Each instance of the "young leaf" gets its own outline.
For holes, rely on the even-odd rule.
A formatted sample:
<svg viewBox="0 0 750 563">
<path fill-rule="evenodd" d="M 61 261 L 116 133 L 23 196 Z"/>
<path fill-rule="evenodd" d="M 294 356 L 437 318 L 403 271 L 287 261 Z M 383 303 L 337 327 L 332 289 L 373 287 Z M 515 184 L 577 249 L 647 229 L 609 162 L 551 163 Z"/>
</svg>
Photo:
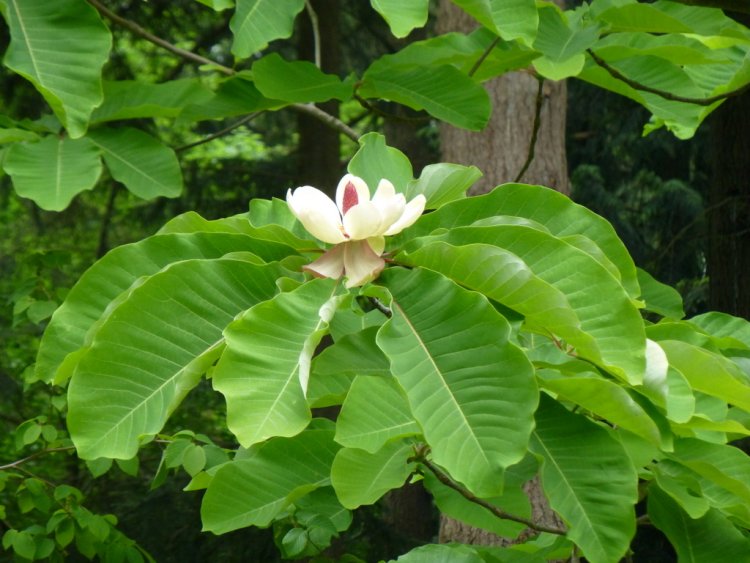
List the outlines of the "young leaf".
<svg viewBox="0 0 750 563">
<path fill-rule="evenodd" d="M 395 441 L 386 444 L 378 450 L 372 453 L 361 449 L 351 448 L 342 448 L 337 454 L 332 464 L 331 477 L 332 484 L 342 505 L 350 509 L 374 503 L 390 490 L 401 487 L 415 468 L 415 463 L 406 461 L 414 454 L 411 444 L 401 441 Z"/>
<path fill-rule="evenodd" d="M 292 292 L 282 293 L 263 303 L 258 304 L 228 326 L 224 332 L 227 348 L 213 373 L 213 387 L 225 396 L 227 403 L 227 425 L 245 448 L 274 436 L 292 436 L 302 431 L 310 420 L 311 414 L 305 398 L 308 384 L 311 358 L 327 327 L 332 314 L 331 303 L 341 288 L 339 283 L 330 279 L 316 279 L 304 284 Z"/>
<path fill-rule="evenodd" d="M 240 312 L 274 295 L 279 270 L 277 266 L 251 264 L 240 260 L 217 259 L 213 260 L 188 260 L 179 262 L 148 278 L 133 290 L 111 311 L 104 317 L 94 333 L 92 343 L 83 353 L 69 387 L 69 403 L 68 426 L 79 456 L 85 459 L 104 457 L 130 459 L 136 454 L 140 438 L 159 432 L 167 418 L 202 375 L 216 360 L 223 347 L 222 329 Z"/>
<path fill-rule="evenodd" d="M 51 2 L 44 0 L 2 0 L 6 8 L 1 12 L 9 25 L 11 40 L 5 55 L 4 64 L 33 83 L 53 110 L 72 138 L 79 138 L 85 133 L 91 113 L 102 101 L 101 68 L 108 59 L 112 36 L 94 8 L 82 0 L 58 0 Z"/>
<path fill-rule="evenodd" d="M 277 39 L 289 37 L 292 33 L 294 21 L 298 13 L 304 9 L 304 0 L 237 0 L 235 13 L 230 22 L 230 28 L 234 35 L 232 52 L 236 57 L 245 58 L 265 48 L 269 42 Z"/>
<path fill-rule="evenodd" d="M 406 392 L 413 414 L 420 425 L 431 448 L 434 461 L 448 470 L 450 474 L 480 496 L 492 496 L 502 491 L 502 474 L 504 468 L 517 462 L 524 456 L 538 398 L 531 365 L 520 350 L 508 342 L 510 325 L 483 296 L 461 288 L 439 274 L 421 269 L 411 270 L 389 269 L 380 278 L 393 295 L 393 316 L 378 333 L 378 344 L 390 359 L 392 372 Z"/>
<path fill-rule="evenodd" d="M 359 139 L 360 148 L 349 163 L 347 171 L 364 179 L 373 195 L 381 179 L 386 179 L 392 182 L 398 192 L 404 192 L 408 184 L 413 178 L 413 172 L 411 164 L 407 157 L 397 149 L 386 145 L 384 137 L 377 133 L 367 133 Z"/>
<path fill-rule="evenodd" d="M 349 448 L 357 448 L 373 454 L 391 439 L 421 433 L 421 429 L 413 419 L 406 396 L 395 379 L 391 377 L 378 377 L 358 376 L 354 381 L 347 395 L 337 420 L 336 441 Z"/>
<path fill-rule="evenodd" d="M 307 430 L 291 438 L 274 438 L 263 444 L 247 458 L 224 464 L 219 468 L 208 487 L 202 503 L 201 512 L 204 530 L 219 534 L 249 526 L 266 527 L 285 508 L 297 499 L 310 492 L 329 483 L 332 462 L 339 448 L 333 440 L 333 430 L 324 428 Z"/>
<path fill-rule="evenodd" d="M 579 546 L 587 560 L 593 563 L 606 563 L 619 560 L 626 552 L 635 531 L 635 517 L 634 506 L 638 499 L 637 489 L 638 479 L 637 474 L 623 447 L 601 427 L 581 416 L 571 413 L 543 393 L 536 419 L 536 429 L 531 442 L 532 450 L 543 459 L 541 474 L 543 488 L 552 508 L 565 520 L 569 528 L 567 536 Z"/>
<path fill-rule="evenodd" d="M 183 184 L 180 166 L 174 151 L 141 130 L 127 127 L 118 129 L 108 128 L 100 128 L 89 132 L 89 138 L 101 149 L 105 161 L 113 178 L 123 184 L 131 192 L 144 199 L 152 199 L 159 196 L 176 197 L 182 192 Z"/>
<path fill-rule="evenodd" d="M 3 162 L 3 168 L 12 178 L 14 187 L 18 195 L 31 199 L 44 210 L 60 211 L 66 208 L 74 196 L 83 191 L 92 189 L 97 183 L 102 167 L 99 152 L 94 144 L 88 138 L 76 139 L 49 136 L 36 143 L 15 143 L 8 149 Z"/>
</svg>

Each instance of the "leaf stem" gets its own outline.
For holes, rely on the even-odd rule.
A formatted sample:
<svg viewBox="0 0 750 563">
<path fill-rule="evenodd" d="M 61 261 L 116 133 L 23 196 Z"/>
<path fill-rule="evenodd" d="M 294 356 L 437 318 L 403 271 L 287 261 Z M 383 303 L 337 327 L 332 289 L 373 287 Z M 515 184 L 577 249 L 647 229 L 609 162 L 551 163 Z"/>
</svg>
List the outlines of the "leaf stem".
<svg viewBox="0 0 750 563">
<path fill-rule="evenodd" d="M 537 76 L 538 86 L 536 98 L 535 113 L 532 131 L 527 157 L 520 171 L 514 180 L 514 182 L 519 182 L 527 171 L 533 160 L 535 155 L 535 149 L 541 122 L 541 111 L 543 106 L 544 96 L 543 91 L 544 81 L 543 77 Z"/>
<path fill-rule="evenodd" d="M 482 54 L 473 65 L 469 71 L 467 76 L 473 76 L 477 72 L 481 65 L 486 59 L 495 47 L 499 42 L 501 38 L 498 35 L 488 46 Z"/>
<path fill-rule="evenodd" d="M 697 105 L 708 106 L 714 103 L 731 97 L 738 96 L 750 88 L 750 83 L 732 91 L 705 98 L 694 98 L 681 96 L 676 94 L 648 86 L 626 76 L 597 55 L 593 50 L 587 48 L 587 52 L 591 57 L 595 63 L 606 71 L 613 77 L 623 82 L 632 88 L 637 90 L 654 94 L 664 99 Z"/>
<path fill-rule="evenodd" d="M 559 535 L 566 535 L 566 530 L 560 528 L 543 525 L 522 517 L 508 513 L 491 503 L 474 495 L 473 493 L 452 479 L 441 469 L 426 457 L 427 452 L 427 448 L 419 448 L 413 459 L 431 471 L 440 482 L 459 493 L 468 500 L 484 508 L 489 511 L 495 516 L 501 519 L 514 521 L 525 525 L 529 528 L 538 532 L 544 532 Z"/>
<path fill-rule="evenodd" d="M 220 130 L 197 141 L 174 148 L 175 152 L 181 152 L 209 142 L 228 134 L 235 129 L 250 122 L 263 112 L 257 111 L 259 112 L 254 112 L 245 116 L 234 123 Z"/>
<path fill-rule="evenodd" d="M 305 7 L 311 23 L 314 43 L 314 61 L 316 66 L 320 69 L 322 69 L 321 42 L 319 24 L 319 20 L 310 0 L 305 0 Z"/>
</svg>

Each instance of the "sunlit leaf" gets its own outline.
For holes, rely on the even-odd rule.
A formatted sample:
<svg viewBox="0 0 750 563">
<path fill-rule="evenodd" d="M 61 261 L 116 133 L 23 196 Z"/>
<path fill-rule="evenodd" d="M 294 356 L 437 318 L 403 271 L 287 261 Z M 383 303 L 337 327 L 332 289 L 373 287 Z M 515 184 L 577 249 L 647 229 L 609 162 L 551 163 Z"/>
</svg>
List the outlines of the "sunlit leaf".
<svg viewBox="0 0 750 563">
<path fill-rule="evenodd" d="M 332 99 L 347 100 L 352 96 L 352 84 L 343 83 L 337 76 L 323 73 L 319 68 L 312 63 L 305 61 L 286 61 L 278 53 L 272 53 L 256 61 L 252 67 L 254 82 L 260 92 L 268 98 L 300 103 L 321 102 Z"/>
<path fill-rule="evenodd" d="M 388 23 L 392 33 L 397 37 L 405 37 L 415 28 L 423 27 L 427 21 L 428 14 L 429 0 L 416 0 L 409 2 L 404 2 L 400 0 L 369 0 L 372 6 Z"/>
<path fill-rule="evenodd" d="M 234 35 L 232 50 L 233 54 L 240 58 L 246 58 L 256 52 L 265 48 L 270 41 L 288 37 L 292 34 L 294 21 L 297 15 L 304 7 L 304 0 L 237 0 L 235 13 L 230 22 L 230 28 Z"/>
</svg>

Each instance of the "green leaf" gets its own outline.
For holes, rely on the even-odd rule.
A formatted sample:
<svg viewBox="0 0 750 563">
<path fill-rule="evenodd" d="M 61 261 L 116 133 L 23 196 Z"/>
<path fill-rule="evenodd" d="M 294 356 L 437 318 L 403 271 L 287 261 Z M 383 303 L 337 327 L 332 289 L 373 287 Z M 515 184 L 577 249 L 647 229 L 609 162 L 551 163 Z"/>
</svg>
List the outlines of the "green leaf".
<svg viewBox="0 0 750 563">
<path fill-rule="evenodd" d="M 381 350 L 377 347 L 375 339 L 379 326 L 373 326 L 340 338 L 330 346 L 326 347 L 314 360 L 313 369 L 315 374 L 323 377 L 328 376 L 344 375 L 350 378 L 361 375 L 390 377 L 390 365 L 388 360 Z"/>
<path fill-rule="evenodd" d="M 426 209 L 436 209 L 449 202 L 464 198 L 467 190 L 482 176 L 482 172 L 476 167 L 445 163 L 425 165 L 418 180 L 412 180 L 408 185 L 405 192 L 406 198 L 409 201 L 419 194 L 423 194 L 427 198 Z"/>
<path fill-rule="evenodd" d="M 401 38 L 407 36 L 413 29 L 422 27 L 426 24 L 428 16 L 429 0 L 413 0 L 410 2 L 404 2 L 400 0 L 370 0 L 372 7 L 386 20 L 394 36 Z"/>
<path fill-rule="evenodd" d="M 327 323 L 332 315 L 331 305 L 341 285 L 332 279 L 317 279 L 304 284 L 292 292 L 278 294 L 273 299 L 256 305 L 227 327 L 224 332 L 227 347 L 213 373 L 213 387 L 225 396 L 227 403 L 227 425 L 245 448 L 274 436 L 292 436 L 302 431 L 310 421 L 311 415 L 305 397 L 308 384 L 311 359 L 317 345 L 327 330 Z"/>
<path fill-rule="evenodd" d="M 333 99 L 344 101 L 352 97 L 353 85 L 349 83 L 343 83 L 338 76 L 324 73 L 312 63 L 305 61 L 286 61 L 278 53 L 272 53 L 256 61 L 252 67 L 254 82 L 260 92 L 266 97 L 291 102 L 301 103 L 322 102 Z"/>
<path fill-rule="evenodd" d="M 658 34 L 674 34 L 691 33 L 692 29 L 680 20 L 665 13 L 652 5 L 638 4 L 626 4 L 621 6 L 614 6 L 597 15 L 597 19 L 610 25 L 608 31 L 617 33 L 622 32 L 635 31 Z"/>
<path fill-rule="evenodd" d="M 351 386 L 337 420 L 336 441 L 349 448 L 357 448 L 373 454 L 384 446 L 389 441 L 393 439 L 422 433 L 411 414 L 406 396 L 395 379 L 390 377 L 357 376 Z"/>
<path fill-rule="evenodd" d="M 718 561 L 743 561 L 750 551 L 750 541 L 723 515 L 719 511 L 712 509 L 700 518 L 694 519 L 684 512 L 680 505 L 657 487 L 650 486 L 648 498 L 648 512 L 650 519 L 667 537 L 676 550 L 679 561 L 689 563 L 708 563 Z"/>
<path fill-rule="evenodd" d="M 407 553 L 398 557 L 395 561 L 399 563 L 483 563 L 485 560 L 470 546 L 459 544 L 428 544 L 413 549 Z"/>
<path fill-rule="evenodd" d="M 411 444 L 400 441 L 394 441 L 386 444 L 376 452 L 369 452 L 362 449 L 350 448 L 342 448 L 337 454 L 332 464 L 331 477 L 332 484 L 341 503 L 345 508 L 354 509 L 362 505 L 373 504 L 390 490 L 401 487 L 415 468 L 415 463 L 406 461 L 414 454 Z"/>
<path fill-rule="evenodd" d="M 450 65 L 434 65 L 430 67 L 394 64 L 385 57 L 374 62 L 363 75 L 358 94 L 365 98 L 383 99 L 403 104 L 416 110 L 424 110 L 436 118 L 461 128 L 478 131 L 485 127 L 489 119 L 491 108 L 488 95 L 484 88 L 470 77 Z"/>
<path fill-rule="evenodd" d="M 533 64 L 537 71 L 545 77 L 554 80 L 561 80 L 568 77 L 577 75 L 583 67 L 585 62 L 585 50 L 593 45 L 598 38 L 599 31 L 597 26 L 567 17 L 567 13 L 563 12 L 555 6 L 539 8 L 539 32 L 533 44 L 534 48 L 542 52 L 544 56 L 534 60 Z"/>
<path fill-rule="evenodd" d="M 706 332 L 711 335 L 718 338 L 727 339 L 728 347 L 735 347 L 740 348 L 745 347 L 750 348 L 750 323 L 745 319 L 718 312 L 709 312 L 689 319 L 690 323 L 699 327 Z"/>
<path fill-rule="evenodd" d="M 404 192 L 409 184 L 413 179 L 413 171 L 410 161 L 402 152 L 395 148 L 387 146 L 383 135 L 373 132 L 363 135 L 359 140 L 360 148 L 348 164 L 348 172 L 360 177 L 367 183 L 372 195 L 381 179 L 386 179 L 392 182 L 397 192 Z"/>
<path fill-rule="evenodd" d="M 328 519 L 334 526 L 336 531 L 340 532 L 348 529 L 352 522 L 352 513 L 341 505 L 332 487 L 323 487 L 317 489 L 295 501 L 297 509 L 295 513 L 296 517 L 301 520 L 305 520 L 309 515 L 322 516 Z"/>
<path fill-rule="evenodd" d="M 667 340 L 658 342 L 667 355 L 671 367 L 679 371 L 687 380 L 693 389 L 735 405 L 750 413 L 750 385 L 747 378 L 736 365 L 729 360 L 719 355 L 686 343 L 673 340 Z"/>
<path fill-rule="evenodd" d="M 234 35 L 232 47 L 232 52 L 236 57 L 245 58 L 265 48 L 269 42 L 278 39 L 291 37 L 294 21 L 298 13 L 304 9 L 304 0 L 237 0 L 235 13 L 230 21 L 230 28 Z"/>
<path fill-rule="evenodd" d="M 531 444 L 532 450 L 543 459 L 541 474 L 543 488 L 552 508 L 565 520 L 569 528 L 567 536 L 579 546 L 587 560 L 593 563 L 606 563 L 619 560 L 626 552 L 635 531 L 635 517 L 634 506 L 638 499 L 637 489 L 638 477 L 624 449 L 606 430 L 583 417 L 569 412 L 555 401 L 543 394 L 536 419 L 536 427 Z"/>
<path fill-rule="evenodd" d="M 12 178 L 14 187 L 18 195 L 31 199 L 41 208 L 52 211 L 61 211 L 67 207 L 74 196 L 83 191 L 92 189 L 96 184 L 101 173 L 102 167 L 98 149 L 88 138 L 76 139 L 49 136 L 36 143 L 15 143 L 7 150 L 3 163 L 3 168 Z"/>
<path fill-rule="evenodd" d="M 645 335 L 640 314 L 617 279 L 591 256 L 556 237 L 529 226 L 508 224 L 488 227 L 459 227 L 421 242 L 442 240 L 453 245 L 478 245 L 496 247 L 517 256 L 538 277 L 564 295 L 580 322 L 562 328 L 566 338 L 579 349 L 578 353 L 604 367 L 631 383 L 641 383 L 645 367 Z M 497 272 L 498 262 L 489 271 L 478 262 L 464 262 L 475 281 L 480 279 L 479 272 Z M 451 268 L 449 275 L 456 275 L 461 283 L 465 271 L 446 263 L 446 269 Z M 498 281 L 510 284 L 509 289 L 515 290 L 519 280 L 504 280 L 501 273 Z M 482 290 L 490 293 L 495 287 L 488 283 Z M 538 307 L 549 307 L 549 303 L 541 301 Z M 600 296 L 593 303 L 590 295 Z M 521 302 L 520 296 L 513 296 L 517 302 Z M 448 204 L 435 213 L 452 206 Z"/>
<path fill-rule="evenodd" d="M 455 3 L 478 20 L 483 25 L 495 31 L 506 41 L 521 38 L 528 44 L 532 43 L 537 33 L 539 18 L 536 5 L 533 0 L 454 0 Z"/>
<path fill-rule="evenodd" d="M 274 438 L 261 445 L 247 457 L 222 465 L 217 471 L 204 496 L 201 511 L 204 530 L 219 534 L 249 526 L 265 527 L 283 510 L 297 499 L 310 492 L 329 483 L 332 463 L 338 447 L 333 440 L 333 430 L 323 429 L 311 429 L 291 438 Z"/>
<path fill-rule="evenodd" d="M 239 72 L 238 75 L 221 82 L 215 94 L 204 101 L 200 101 L 187 105 L 179 115 L 179 121 L 198 121 L 219 119 L 247 114 L 268 109 L 277 109 L 286 105 L 284 101 L 266 99 L 259 91 L 251 81 L 249 75 Z"/>
<path fill-rule="evenodd" d="M 85 133 L 91 112 L 102 102 L 101 68 L 108 59 L 111 43 L 111 35 L 94 8 L 82 0 L 58 0 L 53 3 L 43 0 L 3 0 L 5 8 L 2 12 L 10 29 L 11 40 L 5 55 L 4 64 L 33 83 L 53 110 L 72 138 L 79 138 Z"/>
<path fill-rule="evenodd" d="M 85 460 L 99 457 L 131 458 L 136 454 L 140 438 L 159 432 L 167 418 L 202 375 L 216 360 L 224 345 L 222 330 L 240 312 L 276 293 L 275 281 L 278 276 L 278 267 L 252 264 L 232 259 L 188 260 L 171 265 L 134 288 L 119 304 L 104 317 L 95 331 L 91 344 L 83 353 L 69 386 L 68 395 L 69 403 L 68 426 L 79 456 Z"/>
<path fill-rule="evenodd" d="M 508 342 L 511 327 L 484 297 L 461 288 L 439 274 L 420 269 L 411 270 L 389 269 L 380 278 L 393 295 L 393 316 L 378 333 L 378 344 L 390 359 L 392 372 L 406 392 L 414 416 L 422 428 L 434 460 L 479 496 L 492 496 L 502 491 L 502 470 L 521 459 L 525 453 L 538 397 L 529 362 L 520 350 Z"/>
<path fill-rule="evenodd" d="M 658 447 L 661 443 L 661 437 L 658 427 L 644 410 L 628 393 L 625 389 L 616 383 L 591 372 L 575 373 L 566 373 L 564 364 L 557 370 L 541 370 L 537 371 L 541 387 L 552 391 L 561 399 L 572 402 L 618 426 L 637 434 Z"/>
<path fill-rule="evenodd" d="M 645 302 L 645 308 L 649 311 L 654 312 L 664 317 L 678 320 L 684 317 L 683 303 L 679 292 L 670 286 L 657 281 L 647 271 L 637 268 L 638 281 L 642 291 L 641 297 Z"/>
<path fill-rule="evenodd" d="M 184 107 L 193 104 L 198 104 L 206 101 L 212 97 L 212 92 L 196 78 L 174 80 L 158 84 L 134 80 L 108 81 L 103 81 L 104 102 L 94 110 L 91 119 L 91 123 L 98 123 L 125 119 L 163 117 L 177 117 Z"/>
<path fill-rule="evenodd" d="M 135 243 L 121 246 L 113 250 L 87 270 L 68 294 L 64 302 L 53 315 L 41 341 L 35 369 L 36 376 L 43 381 L 50 382 L 54 379 L 60 385 L 67 380 L 69 373 L 59 373 L 60 367 L 66 357 L 86 344 L 86 334 L 114 300 L 134 284 L 139 278 L 155 274 L 164 267 L 180 260 L 217 258 L 232 252 L 251 252 L 268 261 L 281 259 L 293 252 L 290 248 L 279 244 L 257 240 L 235 232 L 230 233 L 224 232 L 156 235 Z M 194 220 L 197 215 L 189 214 Z"/>
<path fill-rule="evenodd" d="M 404 238 L 425 235 L 437 229 L 450 229 L 460 226 L 467 226 L 478 220 L 501 215 L 522 217 L 538 222 L 556 236 L 582 235 L 593 241 L 619 270 L 622 283 L 631 297 L 637 298 L 640 294 L 635 265 L 627 250 L 610 223 L 590 210 L 573 202 L 561 193 L 545 187 L 521 184 L 505 184 L 485 195 L 472 197 L 453 202 L 432 213 L 425 215 L 412 227 L 406 231 Z"/>
<path fill-rule="evenodd" d="M 101 150 L 112 177 L 125 185 L 129 191 L 144 199 L 152 199 L 159 196 L 176 197 L 182 192 L 183 184 L 180 166 L 173 150 L 167 147 L 151 136 L 140 130 L 127 127 L 118 129 L 102 128 L 91 131 L 88 136 Z"/>
</svg>

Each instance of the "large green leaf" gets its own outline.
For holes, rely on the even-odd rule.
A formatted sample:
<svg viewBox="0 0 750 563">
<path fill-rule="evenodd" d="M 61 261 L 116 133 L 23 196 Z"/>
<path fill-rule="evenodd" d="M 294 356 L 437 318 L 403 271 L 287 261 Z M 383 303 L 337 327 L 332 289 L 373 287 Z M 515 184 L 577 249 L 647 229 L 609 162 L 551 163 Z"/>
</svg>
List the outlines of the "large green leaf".
<svg viewBox="0 0 750 563">
<path fill-rule="evenodd" d="M 260 92 L 268 98 L 300 103 L 323 102 L 332 99 L 336 99 L 344 101 L 352 97 L 353 85 L 349 83 L 343 83 L 338 76 L 324 73 L 312 63 L 305 61 L 286 61 L 278 53 L 272 53 L 254 62 L 252 69 L 255 84 Z"/>
<path fill-rule="evenodd" d="M 537 8 L 534 0 L 452 0 L 459 6 L 474 17 L 483 25 L 497 32 L 503 39 L 508 40 L 522 38 L 529 46 L 536 36 L 539 19 Z"/>
<path fill-rule="evenodd" d="M 720 561 L 745 561 L 750 550 L 750 541 L 724 516 L 714 508 L 700 518 L 693 519 L 684 511 L 680 505 L 656 486 L 650 486 L 648 498 L 648 512 L 650 519 L 667 537 L 676 550 L 680 562 L 691 563 L 714 563 Z"/>
<path fill-rule="evenodd" d="M 386 377 L 358 376 L 351 385 L 337 420 L 336 441 L 349 448 L 357 448 L 373 454 L 390 440 L 409 435 L 420 434 L 421 430 L 411 414 L 406 396 L 394 378 Z"/>
<path fill-rule="evenodd" d="M 409 183 L 405 192 L 407 200 L 412 200 L 417 194 L 423 194 L 427 200 L 425 209 L 436 209 L 449 202 L 466 197 L 466 191 L 482 176 L 482 172 L 474 166 L 465 166 L 447 163 L 441 163 L 424 166 L 419 178 Z"/>
<path fill-rule="evenodd" d="M 750 413 L 750 386 L 747 376 L 731 361 L 719 355 L 686 343 L 674 340 L 666 340 L 658 342 L 666 353 L 671 366 L 681 372 L 694 390 L 700 391 L 710 396 L 717 397 Z"/>
<path fill-rule="evenodd" d="M 378 333 L 378 344 L 390 359 L 392 372 L 406 392 L 413 413 L 423 430 L 435 461 L 480 496 L 494 496 L 502 490 L 502 469 L 519 461 L 525 453 L 538 398 L 530 364 L 522 352 L 508 341 L 510 326 L 484 297 L 461 288 L 439 274 L 420 269 L 409 271 L 390 269 L 380 277 L 393 296 L 393 316 Z"/>
<path fill-rule="evenodd" d="M 88 139 L 59 138 L 55 136 L 49 136 L 36 143 L 15 143 L 8 149 L 3 162 L 3 168 L 12 178 L 15 190 L 21 196 L 31 199 L 40 207 L 47 210 L 60 211 L 66 208 L 74 196 L 82 191 L 91 189 L 96 185 L 102 168 L 99 152 L 94 144 Z"/>
<path fill-rule="evenodd" d="M 429 67 L 393 64 L 385 57 L 373 63 L 364 74 L 358 93 L 365 98 L 383 99 L 403 104 L 416 110 L 425 110 L 431 115 L 455 126 L 477 131 L 483 129 L 488 121 L 491 109 L 488 95 L 484 88 L 470 77 L 450 65 L 436 65 Z"/>
<path fill-rule="evenodd" d="M 536 428 L 531 442 L 532 450 L 543 459 L 541 474 L 543 488 L 552 508 L 564 519 L 569 528 L 567 536 L 579 546 L 587 560 L 593 563 L 607 563 L 618 560 L 625 554 L 635 531 L 635 515 L 634 506 L 638 499 L 638 479 L 637 474 L 623 447 L 603 428 L 581 416 L 570 412 L 549 397 L 543 395 L 536 418 Z"/>
<path fill-rule="evenodd" d="M 388 23 L 392 33 L 397 37 L 405 37 L 415 28 L 423 27 L 427 21 L 428 16 L 429 0 L 413 0 L 409 2 L 404 2 L 401 0 L 369 0 L 372 6 Z"/>
<path fill-rule="evenodd" d="M 252 82 L 247 74 L 241 72 L 235 76 L 221 82 L 215 93 L 209 99 L 196 101 L 184 107 L 179 116 L 179 121 L 197 121 L 219 119 L 248 114 L 269 109 L 277 109 L 286 105 L 286 102 L 268 99 L 264 97 Z"/>
<path fill-rule="evenodd" d="M 359 140 L 360 148 L 349 163 L 347 171 L 364 179 L 373 195 L 381 179 L 386 179 L 392 182 L 397 192 L 405 192 L 408 184 L 413 180 L 413 171 L 410 161 L 402 152 L 395 148 L 387 146 L 383 135 L 373 132 L 363 135 Z"/>
<path fill-rule="evenodd" d="M 500 215 L 523 217 L 538 222 L 556 236 L 582 235 L 593 241 L 619 270 L 622 283 L 632 297 L 638 297 L 640 293 L 635 265 L 627 250 L 608 221 L 556 191 L 545 187 L 521 184 L 503 184 L 488 194 L 464 199 L 447 204 L 435 212 L 424 216 L 412 227 L 404 232 L 404 239 L 428 234 L 437 229 L 449 229 L 460 226 L 466 226 L 476 221 Z"/>
<path fill-rule="evenodd" d="M 389 377 L 390 364 L 388 360 L 380 349 L 376 346 L 375 335 L 380 326 L 371 326 L 359 331 L 345 335 L 338 339 L 332 345 L 327 347 L 315 358 L 313 366 L 314 373 L 324 376 L 333 376 L 341 374 L 353 379 L 357 375 L 380 376 Z M 359 385 L 379 385 L 378 383 L 364 384 Z M 341 313 L 337 313 L 337 320 Z"/>
<path fill-rule="evenodd" d="M 204 530 L 219 534 L 250 526 L 266 527 L 285 508 L 299 498 L 313 490 L 329 484 L 331 467 L 335 454 L 339 448 L 333 440 L 333 431 L 325 426 L 305 431 L 291 438 L 274 438 L 249 452 L 249 456 L 221 466 L 214 476 L 203 499 L 201 513 Z"/>
<path fill-rule="evenodd" d="M 88 136 L 101 150 L 112 177 L 123 184 L 131 192 L 144 199 L 152 199 L 159 196 L 176 197 L 183 191 L 183 181 L 179 163 L 173 150 L 141 130 L 127 127 L 118 129 L 102 128 L 91 131 Z"/>
<path fill-rule="evenodd" d="M 645 367 L 645 336 L 641 316 L 623 287 L 611 273 L 590 255 L 556 237 L 526 225 L 501 224 L 488 227 L 457 227 L 444 234 L 424 239 L 415 243 L 441 240 L 453 245 L 487 245 L 500 248 L 520 258 L 536 276 L 562 293 L 579 319 L 580 331 L 594 340 L 595 347 L 589 345 L 586 340 L 576 339 L 585 345 L 580 352 L 631 383 L 641 383 Z M 436 213 L 454 205 L 449 203 Z M 463 274 L 456 268 L 458 278 Z M 575 335 L 576 326 L 572 331 L 566 331 Z M 541 304 L 549 308 L 548 303 Z"/>
<path fill-rule="evenodd" d="M 555 6 L 549 6 L 539 9 L 539 32 L 534 43 L 534 48 L 542 52 L 544 56 L 533 61 L 534 66 L 538 72 L 547 78 L 558 80 L 577 75 L 583 67 L 585 62 L 585 50 L 594 44 L 598 38 L 598 27 L 589 23 L 582 23 L 580 19 L 568 17 Z"/>
<path fill-rule="evenodd" d="M 204 102 L 211 98 L 212 94 L 197 78 L 176 80 L 158 84 L 133 80 L 111 81 L 104 81 L 103 85 L 104 97 L 104 102 L 94 110 L 91 119 L 92 123 L 102 122 L 125 119 L 159 117 L 177 117 L 185 106 Z"/>
<path fill-rule="evenodd" d="M 71 380 L 68 393 L 68 426 L 79 455 L 86 460 L 105 456 L 128 460 L 136 454 L 140 438 L 159 432 L 167 418 L 191 388 L 197 384 L 201 376 L 216 360 L 224 345 L 222 330 L 240 312 L 271 297 L 276 291 L 277 265 L 259 265 L 232 259 L 187 260 L 168 267 L 139 284 L 112 310 L 102 319 Z"/>
<path fill-rule="evenodd" d="M 362 449 L 350 448 L 342 448 L 337 454 L 331 469 L 331 481 L 338 497 L 343 506 L 350 509 L 374 503 L 390 490 L 401 487 L 415 468 L 415 463 L 406 461 L 414 454 L 411 444 L 401 441 L 395 441 L 386 444 L 378 450 L 372 453 Z"/>
<path fill-rule="evenodd" d="M 225 396 L 227 403 L 227 425 L 245 448 L 273 436 L 292 436 L 303 430 L 312 417 L 305 397 L 309 379 L 311 358 L 326 329 L 333 312 L 331 303 L 340 289 L 340 283 L 330 279 L 311 280 L 290 293 L 282 293 L 270 300 L 256 305 L 225 329 L 226 349 L 212 375 L 213 386 Z"/>
<path fill-rule="evenodd" d="M 750 348 L 750 323 L 745 319 L 718 312 L 709 312 L 689 319 L 690 323 L 699 327 L 709 334 L 715 337 L 726 340 L 726 347 L 746 348 Z"/>
<path fill-rule="evenodd" d="M 236 0 L 236 11 L 230 22 L 230 28 L 234 35 L 232 50 L 233 54 L 240 58 L 246 58 L 256 52 L 265 48 L 270 41 L 288 37 L 292 34 L 294 21 L 297 15 L 304 7 L 304 0 Z"/>
<path fill-rule="evenodd" d="M 293 252 L 291 248 L 278 244 L 257 240 L 234 232 L 223 233 L 166 234 L 150 237 L 136 243 L 121 246 L 113 250 L 89 269 L 69 292 L 64 302 L 54 314 L 42 338 L 35 368 L 36 375 L 40 380 L 50 382 L 54 379 L 61 384 L 67 380 L 67 375 L 56 374 L 66 356 L 74 352 L 86 343 L 86 335 L 90 328 L 102 315 L 110 304 L 140 278 L 155 274 L 164 267 L 180 260 L 217 258 L 232 252 L 251 252 L 268 261 L 281 259 Z"/>
<path fill-rule="evenodd" d="M 72 138 L 80 137 L 85 133 L 91 113 L 102 101 L 101 69 L 108 58 L 111 42 L 111 35 L 94 8 L 83 0 L 2 0 L 3 14 L 10 29 L 11 40 L 5 55 L 4 64 L 31 81 L 43 96 Z"/>
<path fill-rule="evenodd" d="M 682 298 L 677 290 L 656 280 L 647 271 L 637 268 L 638 281 L 642 290 L 642 299 L 644 300 L 646 309 L 668 318 L 679 319 L 685 317 Z"/>
</svg>

